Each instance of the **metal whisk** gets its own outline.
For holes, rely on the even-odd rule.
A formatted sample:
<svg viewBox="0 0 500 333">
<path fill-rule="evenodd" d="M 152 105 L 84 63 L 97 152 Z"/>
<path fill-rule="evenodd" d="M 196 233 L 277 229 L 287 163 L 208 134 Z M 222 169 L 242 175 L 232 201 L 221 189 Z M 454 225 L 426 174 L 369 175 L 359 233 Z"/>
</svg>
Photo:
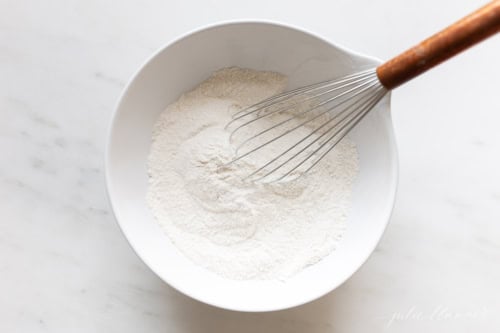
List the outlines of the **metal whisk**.
<svg viewBox="0 0 500 333">
<path fill-rule="evenodd" d="M 231 131 L 231 140 L 237 143 L 236 156 L 229 164 L 243 161 L 248 158 L 259 163 L 259 167 L 245 178 L 254 181 L 274 182 L 296 178 L 306 173 L 316 165 L 360 122 L 389 91 L 404 83 L 477 43 L 500 31 L 500 0 L 495 0 L 483 7 L 403 53 L 376 68 L 371 69 L 339 78 L 302 87 L 271 97 L 236 113 L 226 127 Z"/>
</svg>

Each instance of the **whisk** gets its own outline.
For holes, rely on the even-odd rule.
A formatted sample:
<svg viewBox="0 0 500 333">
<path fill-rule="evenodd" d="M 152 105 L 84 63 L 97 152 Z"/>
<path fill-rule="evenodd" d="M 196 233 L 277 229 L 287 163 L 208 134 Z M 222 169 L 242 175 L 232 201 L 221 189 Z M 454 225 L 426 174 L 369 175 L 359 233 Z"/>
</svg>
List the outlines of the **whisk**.
<svg viewBox="0 0 500 333">
<path fill-rule="evenodd" d="M 226 127 L 231 131 L 231 141 L 237 143 L 236 156 L 229 165 L 249 158 L 261 164 L 246 177 L 247 181 L 274 182 L 297 178 L 305 174 L 320 162 L 377 104 L 388 92 L 475 44 L 500 31 L 500 0 L 491 2 L 403 53 L 377 67 L 335 79 L 302 87 L 276 95 L 240 111 L 234 115 Z"/>
</svg>

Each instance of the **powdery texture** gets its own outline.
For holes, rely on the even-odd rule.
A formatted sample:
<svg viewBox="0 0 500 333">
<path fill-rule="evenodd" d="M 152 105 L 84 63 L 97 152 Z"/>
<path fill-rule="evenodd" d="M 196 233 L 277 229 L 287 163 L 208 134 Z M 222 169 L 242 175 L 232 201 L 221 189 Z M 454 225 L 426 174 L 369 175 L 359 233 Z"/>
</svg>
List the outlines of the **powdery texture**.
<svg viewBox="0 0 500 333">
<path fill-rule="evenodd" d="M 276 184 L 255 184 L 242 181 L 242 176 L 257 168 L 257 163 L 248 162 L 224 168 L 219 167 L 234 157 L 234 148 L 229 143 L 229 134 L 224 128 L 231 115 L 245 107 L 282 91 L 286 84 L 286 77 L 277 73 L 235 68 L 228 68 L 216 72 L 192 91 L 185 94 L 162 113 L 154 126 L 152 145 L 148 163 L 150 179 L 148 201 L 154 215 L 174 245 L 193 262 L 227 278 L 240 280 L 253 279 L 285 279 L 322 259 L 334 250 L 343 234 L 350 202 L 351 185 L 358 172 L 358 163 L 356 146 L 346 138 L 315 168 L 307 176 L 291 182 Z"/>
</svg>

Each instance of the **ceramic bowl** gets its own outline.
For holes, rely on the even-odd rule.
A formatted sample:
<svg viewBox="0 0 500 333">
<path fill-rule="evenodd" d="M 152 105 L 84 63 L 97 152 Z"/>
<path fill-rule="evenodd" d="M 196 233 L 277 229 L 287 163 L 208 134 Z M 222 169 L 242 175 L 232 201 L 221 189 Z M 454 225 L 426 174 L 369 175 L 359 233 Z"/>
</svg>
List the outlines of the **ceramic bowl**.
<svg viewBox="0 0 500 333">
<path fill-rule="evenodd" d="M 309 302 L 335 289 L 350 277 L 365 261 L 375 248 L 385 229 L 390 217 L 396 193 L 398 171 L 397 154 L 390 114 L 390 95 L 386 96 L 370 114 L 355 128 L 350 137 L 357 144 L 360 162 L 360 172 L 353 189 L 351 210 L 348 219 L 346 232 L 336 251 L 316 264 L 305 269 L 286 281 L 239 281 L 227 280 L 194 264 L 177 250 L 154 219 L 146 203 L 146 194 L 148 185 L 147 158 L 150 149 L 152 126 L 160 113 L 183 93 L 190 90 L 216 70 L 231 66 L 281 72 L 289 77 L 289 89 L 377 66 L 379 61 L 348 50 L 306 31 L 288 25 L 266 22 L 245 21 L 221 23 L 194 31 L 170 43 L 145 62 L 124 90 L 115 111 L 110 130 L 106 156 L 107 187 L 114 214 L 124 234 L 138 255 L 158 276 L 175 289 L 197 300 L 226 309 L 257 312 L 284 309 Z"/>
</svg>

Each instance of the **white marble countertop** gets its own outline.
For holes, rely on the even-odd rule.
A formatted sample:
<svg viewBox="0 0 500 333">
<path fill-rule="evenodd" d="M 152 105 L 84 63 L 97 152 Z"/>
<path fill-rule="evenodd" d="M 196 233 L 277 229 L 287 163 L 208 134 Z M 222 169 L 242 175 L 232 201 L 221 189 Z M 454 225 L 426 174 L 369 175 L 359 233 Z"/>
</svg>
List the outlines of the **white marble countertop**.
<svg viewBox="0 0 500 333">
<path fill-rule="evenodd" d="M 99 1 L 95 0 L 53 1 L 1 0 L 0 5 L 0 147 L 2 154 L 0 173 L 0 332 L 377 332 L 494 332 L 500 328 L 500 35 L 493 38 L 394 92 L 393 97 L 394 123 L 400 151 L 400 184 L 392 220 L 374 255 L 348 282 L 332 293 L 312 303 L 294 309 L 264 314 L 250 314 L 224 311 L 187 298 L 163 283 L 136 257 L 119 230 L 110 211 L 104 187 L 103 158 L 106 134 L 114 104 L 129 77 L 152 52 L 179 34 L 205 24 L 227 19 L 256 18 L 284 21 L 310 29 L 352 49 L 386 59 L 484 3 L 477 0 L 365 1 L 247 1 Z"/>
</svg>

